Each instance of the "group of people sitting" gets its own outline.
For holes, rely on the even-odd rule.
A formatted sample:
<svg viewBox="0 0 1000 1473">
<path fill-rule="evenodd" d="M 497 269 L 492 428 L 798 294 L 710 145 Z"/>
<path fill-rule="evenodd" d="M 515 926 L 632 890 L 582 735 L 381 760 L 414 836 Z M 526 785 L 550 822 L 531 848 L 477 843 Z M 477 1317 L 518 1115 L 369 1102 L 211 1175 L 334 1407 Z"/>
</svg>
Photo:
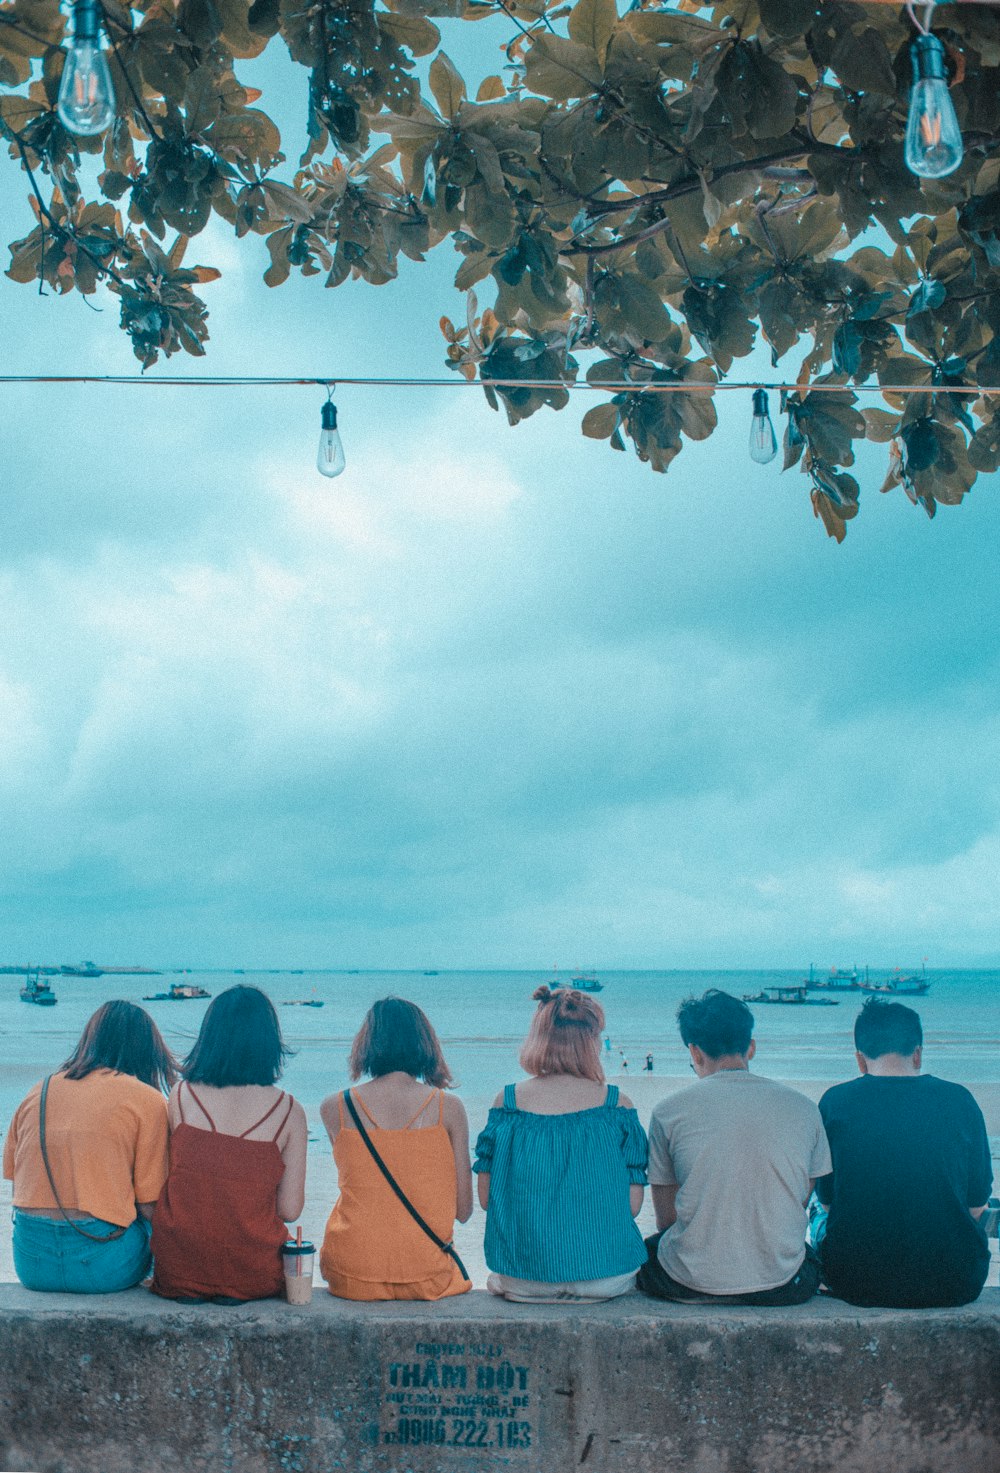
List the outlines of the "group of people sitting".
<svg viewBox="0 0 1000 1473">
<path fill-rule="evenodd" d="M 521 1303 L 612 1299 L 633 1289 L 680 1303 L 787 1305 L 805 1302 L 820 1286 L 855 1305 L 956 1306 L 977 1298 L 991 1262 L 985 1221 L 993 1177 L 984 1117 L 969 1090 L 921 1073 L 922 1033 L 917 1013 L 895 1001 L 867 1000 L 854 1026 L 859 1078 L 827 1090 L 818 1107 L 799 1091 L 751 1072 L 754 1020 L 746 1004 L 716 989 L 682 1003 L 677 1020 L 697 1081 L 668 1095 L 653 1111 L 648 1137 L 630 1100 L 606 1082 L 601 1062 L 602 1007 L 588 994 L 542 987 L 520 1059 L 526 1077 L 497 1095 L 470 1162 L 467 1118 L 431 1024 L 418 1006 L 395 997 L 371 1007 L 350 1050 L 351 1087 L 324 1100 L 320 1111 L 337 1166 L 339 1195 L 327 1224 L 319 1266 L 331 1293 L 350 1300 L 437 1300 L 472 1287 L 451 1238 L 473 1211 L 473 1171 L 485 1220 L 489 1291 Z M 112 1000 L 96 1011 L 64 1066 L 32 1089 L 17 1110 L 4 1141 L 3 1174 L 13 1180 L 15 1269 L 23 1285 L 37 1291 L 112 1292 L 150 1279 L 153 1292 L 183 1303 L 242 1303 L 282 1292 L 281 1249 L 305 1201 L 307 1122 L 301 1105 L 277 1086 L 287 1054 L 274 1007 L 263 991 L 240 984 L 212 1000 L 191 1053 L 178 1066 L 147 1012 L 132 1003 Z M 659 1230 L 644 1241 L 635 1222 L 648 1183 Z"/>
</svg>

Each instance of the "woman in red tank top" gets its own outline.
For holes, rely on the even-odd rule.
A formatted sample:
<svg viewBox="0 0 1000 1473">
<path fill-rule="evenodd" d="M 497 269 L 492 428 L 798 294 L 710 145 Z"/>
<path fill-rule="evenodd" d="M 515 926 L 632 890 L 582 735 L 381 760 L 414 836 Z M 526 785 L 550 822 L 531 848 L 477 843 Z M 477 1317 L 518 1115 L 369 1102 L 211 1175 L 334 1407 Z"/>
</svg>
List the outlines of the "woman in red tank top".
<svg viewBox="0 0 1000 1473">
<path fill-rule="evenodd" d="M 153 1215 L 154 1292 L 180 1301 L 233 1303 L 279 1295 L 284 1287 L 280 1250 L 287 1236 L 286 1224 L 300 1216 L 304 1201 L 307 1128 L 303 1107 L 276 1085 L 286 1054 L 273 1004 L 258 988 L 240 985 L 226 990 L 209 1005 L 197 1039 L 168 1102 L 171 1132 L 169 1176 Z"/>
</svg>

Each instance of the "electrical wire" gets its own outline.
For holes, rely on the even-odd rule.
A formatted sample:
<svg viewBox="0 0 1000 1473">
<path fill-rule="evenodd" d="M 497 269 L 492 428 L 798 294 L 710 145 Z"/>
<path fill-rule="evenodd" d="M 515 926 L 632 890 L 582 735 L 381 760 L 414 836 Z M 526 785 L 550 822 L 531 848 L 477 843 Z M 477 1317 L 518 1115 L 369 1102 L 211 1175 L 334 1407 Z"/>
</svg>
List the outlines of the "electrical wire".
<svg viewBox="0 0 1000 1473">
<path fill-rule="evenodd" d="M 300 377 L 296 376 L 177 376 L 150 378 L 136 375 L 24 374 L 0 374 L 0 384 L 86 384 L 164 388 L 340 387 L 439 388 L 588 391 L 594 393 L 675 394 L 741 392 L 763 389 L 771 392 L 854 394 L 960 394 L 978 398 L 1000 395 L 1000 385 L 904 384 L 845 384 L 754 381 L 686 382 L 589 381 L 585 380 L 490 378 L 485 379 L 358 376 Z"/>
</svg>

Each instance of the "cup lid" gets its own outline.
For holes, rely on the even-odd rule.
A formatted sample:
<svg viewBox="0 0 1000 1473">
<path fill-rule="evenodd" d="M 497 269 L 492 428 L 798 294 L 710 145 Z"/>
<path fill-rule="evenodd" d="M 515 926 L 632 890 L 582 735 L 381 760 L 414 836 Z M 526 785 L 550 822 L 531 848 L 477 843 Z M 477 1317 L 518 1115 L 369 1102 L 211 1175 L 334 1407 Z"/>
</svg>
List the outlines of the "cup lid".
<svg viewBox="0 0 1000 1473">
<path fill-rule="evenodd" d="M 315 1253 L 314 1243 L 304 1240 L 300 1243 L 292 1239 L 288 1239 L 282 1247 L 282 1254 L 289 1256 L 296 1256 Z"/>
</svg>

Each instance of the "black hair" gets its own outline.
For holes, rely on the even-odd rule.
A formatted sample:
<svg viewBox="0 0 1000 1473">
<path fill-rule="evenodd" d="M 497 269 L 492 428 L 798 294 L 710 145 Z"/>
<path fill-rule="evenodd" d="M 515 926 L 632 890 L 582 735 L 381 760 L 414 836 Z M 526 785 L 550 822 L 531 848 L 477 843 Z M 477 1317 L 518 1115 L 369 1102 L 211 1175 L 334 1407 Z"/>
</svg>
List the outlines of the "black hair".
<svg viewBox="0 0 1000 1473">
<path fill-rule="evenodd" d="M 375 1002 L 369 1010 L 353 1043 L 348 1064 L 351 1079 L 356 1080 L 363 1075 L 378 1077 L 397 1071 L 405 1073 L 439 1088 L 451 1087 L 453 1080 L 442 1053 L 435 1031 L 423 1011 L 410 1001 L 394 997 L 388 997 Z"/>
<path fill-rule="evenodd" d="M 678 1008 L 677 1017 L 682 1040 L 685 1045 L 699 1047 L 711 1060 L 731 1055 L 744 1055 L 748 1052 L 753 1034 L 754 1018 L 746 1004 L 720 989 L 707 990 L 701 998 L 690 997 L 684 1000 Z"/>
<path fill-rule="evenodd" d="M 176 1062 L 153 1020 L 145 1010 L 130 1001 L 118 999 L 103 1003 L 90 1018 L 77 1045 L 61 1068 L 68 1079 L 81 1080 L 96 1070 L 104 1068 L 132 1076 L 165 1093 L 177 1077 Z"/>
<path fill-rule="evenodd" d="M 213 1000 L 206 1011 L 197 1040 L 182 1067 L 182 1077 L 190 1082 L 219 1087 L 247 1085 L 273 1085 L 281 1075 L 285 1061 L 292 1053 L 283 1043 L 278 1018 L 271 1000 L 259 988 L 241 984 L 227 989 Z"/>
<path fill-rule="evenodd" d="M 898 1054 L 908 1058 L 922 1045 L 923 1038 L 921 1022 L 918 1014 L 912 1009 L 898 1002 L 889 1002 L 880 998 L 872 997 L 867 999 L 854 1024 L 854 1040 L 857 1051 L 868 1059 L 876 1059 L 886 1054 Z"/>
</svg>

